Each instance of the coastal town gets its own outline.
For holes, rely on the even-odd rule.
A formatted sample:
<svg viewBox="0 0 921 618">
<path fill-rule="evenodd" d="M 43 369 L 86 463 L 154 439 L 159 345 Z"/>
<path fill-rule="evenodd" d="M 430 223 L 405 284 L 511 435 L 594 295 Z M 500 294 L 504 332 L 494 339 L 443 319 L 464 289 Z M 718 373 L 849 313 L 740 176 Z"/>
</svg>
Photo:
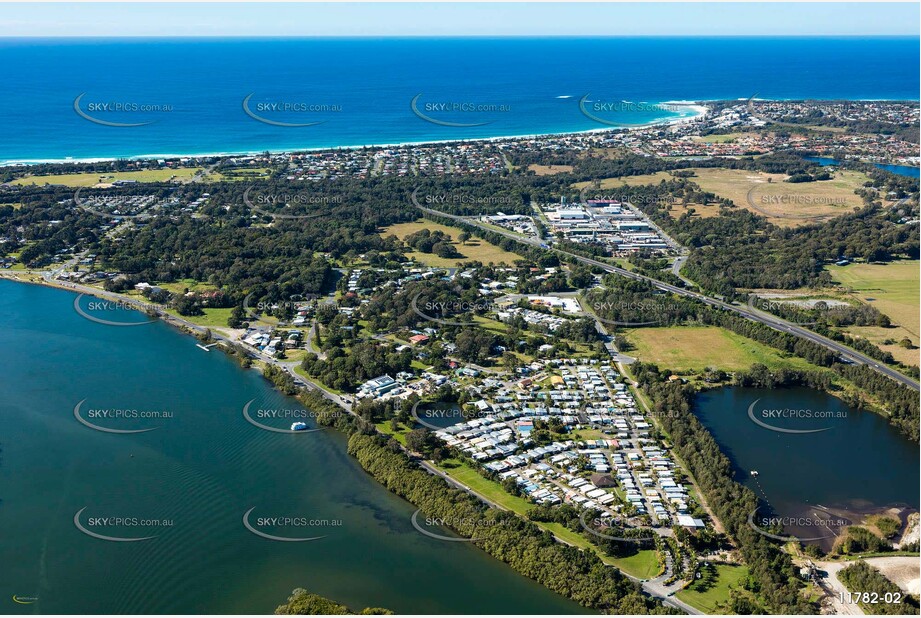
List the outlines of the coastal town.
<svg viewBox="0 0 921 618">
<path fill-rule="evenodd" d="M 1 0 L 0 47 L 6 84 L 0 95 L 0 615 L 59 616 L 613 616 L 921 616 L 921 56 L 921 1 L 686 2 L 489 0 L 204 2 L 97 0 Z"/>
<path fill-rule="evenodd" d="M 78 315 L 103 325 L 139 310 L 197 335 L 202 353 L 223 350 L 288 389 L 287 395 L 310 393 L 348 413 L 359 427 L 427 472 L 488 506 L 526 519 L 560 544 L 600 555 L 651 598 L 686 613 L 703 612 L 699 582 L 750 573 L 751 549 L 727 534 L 727 506 L 715 501 L 712 476 L 699 483 L 682 421 L 690 415 L 656 401 L 650 383 L 677 393 L 749 384 L 753 370 L 740 364 L 724 367 L 718 346 L 733 342 L 732 353 L 781 373 L 804 365 L 792 343 L 780 352 L 727 326 L 730 314 L 814 343 L 817 333 L 790 310 L 803 309 L 856 307 L 850 292 L 833 301 L 816 292 L 788 301 L 767 286 L 755 286 L 780 309 L 777 316 L 757 313 L 743 293 L 725 286 L 716 293 L 681 273 L 688 256 L 726 233 L 716 228 L 688 234 L 674 222 L 717 220 L 747 206 L 737 195 L 708 193 L 694 184 L 705 172 L 686 168 L 705 159 L 714 171 L 748 182 L 742 196 L 766 185 L 800 185 L 753 168 L 760 156 L 791 152 L 810 175 L 847 180 L 847 194 L 882 212 L 900 240 L 917 234 L 917 197 L 897 174 L 870 175 L 880 165 L 917 167 L 916 145 L 907 134 L 824 130 L 817 114 L 828 123 L 918 123 L 917 105 L 873 102 L 844 106 L 747 100 L 702 106 L 700 115 L 667 124 L 566 135 L 306 152 L 117 162 L 118 171 L 69 170 L 43 178 L 34 168 L 12 166 L 0 196 L 13 218 L 40 202 L 50 210 L 34 220 L 18 219 L 0 230 L 0 275 L 118 301 L 96 312 L 75 304 Z M 860 514 L 833 529 L 829 548 L 801 543 L 773 519 L 735 523 L 765 539 L 786 539 L 796 547 L 786 556 L 799 575 L 791 586 L 830 613 L 844 613 L 839 581 L 824 570 L 870 546 L 885 552 L 914 551 L 919 531 L 916 510 Z M 854 342 L 845 326 L 820 332 L 827 365 L 863 366 L 910 388 L 914 378 L 909 365 Z M 627 157 L 638 168 L 605 184 L 569 175 L 579 163 L 597 156 L 602 162 Z M 886 516 L 896 530 L 878 542 L 849 536 L 848 525 L 876 526 Z M 873 261 L 852 248 L 822 258 L 821 267 L 844 269 Z M 771 503 L 755 469 L 738 473 L 751 488 L 745 499 Z M 238 249 L 228 231 L 248 235 L 258 252 L 246 247 L 231 261 L 209 247 Z M 522 177 L 533 183 L 527 190 L 495 183 L 479 195 L 462 182 L 505 182 Z M 723 586 L 720 609 L 758 597 Z M 388 182 L 404 183 L 384 198 L 361 191 Z M 643 174 L 643 161 L 678 162 L 679 166 Z M 147 252 L 154 242 L 170 248 L 171 260 L 153 259 Z M 446 184 L 425 196 L 407 180 Z M 319 429 L 300 422 L 273 430 L 294 432 Z M 189 268 L 189 252 L 202 252 L 204 267 Z M 667 339 L 717 331 L 721 339 Z M 639 313 L 639 320 L 607 313 L 617 307 Z M 679 326 L 668 313 L 675 310 L 691 316 Z M 755 228 L 754 235 L 781 234 L 768 226 Z M 916 341 L 906 327 L 907 351 Z"/>
<path fill-rule="evenodd" d="M 171 169 L 196 168 L 220 163 L 223 169 L 285 166 L 284 178 L 289 181 L 314 182 L 394 176 L 504 175 L 513 171 L 512 159 L 533 153 L 560 151 L 587 153 L 599 148 L 618 149 L 639 155 L 669 158 L 696 157 L 742 157 L 795 148 L 823 157 L 894 165 L 915 166 L 919 164 L 917 145 L 899 133 L 848 132 L 839 129 L 849 123 L 875 123 L 895 126 L 918 125 L 919 111 L 916 104 L 900 102 L 851 102 L 836 104 L 819 101 L 784 101 L 741 100 L 715 105 L 707 101 L 696 104 L 697 115 L 634 129 L 612 128 L 581 133 L 519 138 L 498 138 L 446 143 L 334 149 L 310 152 L 147 159 L 124 162 L 125 170 Z M 110 183 L 117 187 L 131 181 Z"/>
</svg>

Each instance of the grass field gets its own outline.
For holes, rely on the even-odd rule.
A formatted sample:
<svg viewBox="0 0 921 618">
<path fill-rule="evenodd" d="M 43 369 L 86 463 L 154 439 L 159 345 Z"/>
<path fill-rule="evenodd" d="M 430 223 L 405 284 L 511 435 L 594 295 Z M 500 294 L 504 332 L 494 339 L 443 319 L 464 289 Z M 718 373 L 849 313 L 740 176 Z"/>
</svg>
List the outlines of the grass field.
<svg viewBox="0 0 921 618">
<path fill-rule="evenodd" d="M 169 283 L 157 283 L 158 286 L 172 293 L 183 293 L 187 291 L 196 292 L 214 291 L 218 288 L 210 284 L 200 282 L 193 279 L 183 279 L 181 280 Z"/>
<path fill-rule="evenodd" d="M 903 363 L 917 365 L 919 361 L 919 350 L 906 350 L 897 345 L 881 345 L 882 340 L 891 339 L 898 341 L 907 336 L 917 347 L 921 341 L 919 319 L 919 295 L 921 291 L 919 271 L 921 262 L 913 260 L 881 264 L 852 264 L 845 266 L 831 266 L 825 267 L 837 282 L 851 289 L 849 297 L 858 302 L 872 305 L 891 319 L 896 328 L 861 327 L 849 327 L 846 331 L 865 337 L 888 352 Z"/>
<path fill-rule="evenodd" d="M 188 180 L 203 168 L 183 168 L 181 169 L 163 169 L 123 172 L 84 173 L 52 175 L 29 176 L 15 180 L 10 184 L 25 185 L 36 185 L 53 184 L 74 187 L 92 187 L 100 184 L 107 185 L 116 180 L 136 180 L 140 182 L 167 182 L 173 180 Z"/>
<path fill-rule="evenodd" d="M 716 572 L 715 581 L 704 579 L 695 582 L 675 595 L 680 600 L 689 604 L 707 614 L 716 613 L 718 604 L 728 601 L 730 590 L 734 587 L 738 587 L 739 581 L 747 575 L 747 567 L 741 566 L 718 564 L 714 566 Z"/>
<path fill-rule="evenodd" d="M 228 322 L 232 309 L 230 308 L 203 308 L 204 315 L 192 316 L 183 316 L 171 309 L 165 309 L 166 313 L 200 326 L 216 329 L 229 329 Z"/>
<path fill-rule="evenodd" d="M 650 174 L 601 179 L 598 186 L 602 189 L 609 189 L 622 187 L 624 185 L 631 186 L 635 186 L 651 184 L 657 184 L 663 180 L 670 180 L 674 178 L 669 172 L 662 171 Z M 581 189 L 593 183 L 589 181 L 574 183 L 573 187 L 577 189 Z"/>
<path fill-rule="evenodd" d="M 402 445 L 405 446 L 406 442 L 406 433 L 412 429 L 412 428 L 402 424 L 399 424 L 399 429 L 396 431 L 393 430 L 389 421 L 383 421 L 385 422 L 374 423 L 377 430 L 383 434 L 389 436 L 391 436 Z"/>
<path fill-rule="evenodd" d="M 528 166 L 528 171 L 533 171 L 536 175 L 540 176 L 553 175 L 563 173 L 572 172 L 574 168 L 570 165 L 545 165 L 533 164 Z"/>
<path fill-rule="evenodd" d="M 502 262 L 511 265 L 522 257 L 516 254 L 508 252 L 477 237 L 472 238 L 463 246 L 456 240 L 461 230 L 456 228 L 429 221 L 420 220 L 415 222 L 398 224 L 387 227 L 380 232 L 383 237 L 393 234 L 402 240 L 408 236 L 422 229 L 439 230 L 451 236 L 453 240 L 453 244 L 462 257 L 449 259 L 414 251 L 407 254 L 411 258 L 421 263 L 434 267 L 455 267 L 466 261 L 477 260 L 485 264 L 498 264 Z"/>
<path fill-rule="evenodd" d="M 632 576 L 642 579 L 651 579 L 659 575 L 661 568 L 659 564 L 655 550 L 642 550 L 633 555 L 623 558 L 615 558 L 612 561 L 618 568 Z"/>
<path fill-rule="evenodd" d="M 721 328 L 713 326 L 689 326 L 685 327 L 660 327 L 626 330 L 626 337 L 636 348 L 625 353 L 645 362 L 651 362 L 674 371 L 700 371 L 708 367 L 717 367 L 727 371 L 747 370 L 752 364 L 762 363 L 771 368 L 787 367 L 802 368 L 812 367 L 806 361 L 795 357 L 785 357 L 774 349 Z"/>
<path fill-rule="evenodd" d="M 854 194 L 854 190 L 868 180 L 865 174 L 849 171 L 838 171 L 831 180 L 806 183 L 784 183 L 785 175 L 717 168 L 691 168 L 697 176 L 690 178 L 704 190 L 730 200 L 738 207 L 745 208 L 765 217 L 776 225 L 790 227 L 809 223 L 810 219 L 793 219 L 780 216 L 785 215 L 831 217 L 846 213 L 862 205 L 861 199 Z M 659 172 L 652 174 L 604 179 L 600 181 L 600 189 L 616 189 L 625 185 L 629 187 L 657 183 L 674 178 L 669 172 Z M 701 217 L 718 215 L 718 205 L 692 205 Z M 671 215 L 680 216 L 684 209 L 679 206 L 672 208 Z M 578 189 L 588 186 L 588 181 L 574 184 Z M 748 195 L 752 188 L 751 198 L 755 207 L 749 204 Z M 776 203 L 776 199 L 785 199 L 788 203 Z"/>
<path fill-rule="evenodd" d="M 869 179 L 865 174 L 851 171 L 838 171 L 831 180 L 806 183 L 785 183 L 783 174 L 769 174 L 744 170 L 710 169 L 697 168 L 694 180 L 704 190 L 729 199 L 737 206 L 765 216 L 775 224 L 788 227 L 808 223 L 809 219 L 790 219 L 772 215 L 822 216 L 831 217 L 849 212 L 854 208 L 862 206 L 861 200 L 853 191 Z M 770 202 L 775 198 L 784 198 L 791 202 L 786 204 Z M 748 194 L 752 188 L 751 199 L 754 207 L 748 202 Z"/>
<path fill-rule="evenodd" d="M 705 136 L 695 137 L 692 138 L 694 142 L 709 143 L 730 143 L 746 134 L 739 132 L 733 132 L 735 133 L 719 134 L 714 134 Z"/>
<path fill-rule="evenodd" d="M 669 205 L 668 213 L 673 219 L 677 219 L 689 211 L 693 210 L 692 218 L 705 218 L 720 216 L 721 205 L 713 203 L 704 205 L 703 204 L 690 203 L 686 205 L 678 203 Z"/>
<path fill-rule="evenodd" d="M 477 323 L 483 329 L 500 334 L 504 334 L 508 332 L 508 327 L 503 323 L 493 319 L 477 315 L 473 317 L 473 321 Z"/>
</svg>

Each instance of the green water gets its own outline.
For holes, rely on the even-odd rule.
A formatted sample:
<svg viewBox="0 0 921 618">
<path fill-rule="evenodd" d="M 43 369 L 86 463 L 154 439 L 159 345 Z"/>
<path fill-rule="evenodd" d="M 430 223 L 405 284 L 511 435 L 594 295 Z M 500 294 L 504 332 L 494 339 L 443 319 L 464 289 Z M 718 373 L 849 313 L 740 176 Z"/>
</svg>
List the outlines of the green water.
<svg viewBox="0 0 921 618">
<path fill-rule="evenodd" d="M 194 340 L 159 322 L 135 327 L 115 327 L 88 321 L 73 310 L 73 293 L 0 280 L 0 566 L 0 612 L 9 613 L 269 613 L 298 586 L 356 608 L 379 605 L 401 613 L 582 613 L 583 608 L 525 578 L 468 543 L 438 541 L 416 532 L 409 521 L 415 507 L 384 490 L 346 454 L 344 437 L 331 431 L 282 435 L 259 429 L 243 419 L 242 407 L 254 399 L 252 409 L 300 409 L 298 402 L 279 395 L 254 371 L 245 371 L 219 352 L 197 349 Z M 278 542 L 259 537 L 243 527 L 243 514 L 253 507 L 252 524 L 260 517 L 296 517 L 333 522 L 306 526 L 266 526 L 259 529 L 278 536 L 326 537 L 310 542 Z M 155 419 L 90 419 L 91 410 L 115 408 L 170 412 L 171 417 Z M 85 399 L 79 414 L 99 426 L 122 429 L 159 428 L 146 433 L 112 434 L 89 429 L 74 418 L 74 405 Z M 73 516 L 83 508 L 79 523 L 95 533 L 122 538 L 155 537 L 139 542 L 113 542 L 90 537 L 76 528 Z M 105 516 L 129 519 L 118 525 L 94 520 Z M 29 605 L 14 603 L 12 596 L 38 599 Z M 291 421 L 265 421 L 287 428 Z M 134 520 L 159 520 L 159 526 Z"/>
</svg>

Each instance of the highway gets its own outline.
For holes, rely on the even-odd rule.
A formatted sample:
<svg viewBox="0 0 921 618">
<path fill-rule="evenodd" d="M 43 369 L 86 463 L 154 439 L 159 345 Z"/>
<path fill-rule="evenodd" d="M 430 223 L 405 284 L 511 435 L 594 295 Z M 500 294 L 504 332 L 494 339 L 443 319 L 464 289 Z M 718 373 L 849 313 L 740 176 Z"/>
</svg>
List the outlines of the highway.
<svg viewBox="0 0 921 618">
<path fill-rule="evenodd" d="M 747 306 L 739 306 L 708 296 L 679 287 L 590 258 L 559 249 L 546 247 L 540 240 L 523 237 L 511 232 L 485 226 L 474 219 L 442 212 L 422 206 L 418 201 L 415 191 L 412 195 L 412 204 L 426 214 L 444 217 L 476 227 L 486 232 L 497 233 L 516 241 L 549 251 L 573 260 L 597 267 L 607 272 L 633 279 L 647 282 L 662 290 L 681 296 L 694 299 L 707 305 L 735 313 L 753 321 L 764 324 L 776 330 L 809 340 L 834 352 L 847 361 L 857 364 L 867 365 L 877 372 L 918 391 L 920 384 L 909 377 L 859 352 L 796 324 L 788 322 L 771 314 L 753 309 Z"/>
</svg>

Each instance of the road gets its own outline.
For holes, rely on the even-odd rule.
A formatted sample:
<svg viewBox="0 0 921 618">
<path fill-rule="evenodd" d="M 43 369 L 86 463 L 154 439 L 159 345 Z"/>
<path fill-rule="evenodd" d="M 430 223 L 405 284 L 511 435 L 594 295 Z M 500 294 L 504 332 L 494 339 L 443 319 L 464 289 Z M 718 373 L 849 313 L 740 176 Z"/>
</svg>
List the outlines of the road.
<svg viewBox="0 0 921 618">
<path fill-rule="evenodd" d="M 305 346 L 308 352 L 315 353 L 320 360 L 325 360 L 327 356 L 325 352 L 316 347 L 314 339 L 316 338 L 316 329 L 311 325 L 307 330 L 307 334 L 305 338 Z"/>
<path fill-rule="evenodd" d="M 680 272 L 689 257 L 686 253 L 678 256 L 672 266 L 671 271 L 674 275 L 680 279 L 690 288 L 697 288 L 696 284 L 692 281 L 683 276 Z"/>
<path fill-rule="evenodd" d="M 818 584 L 825 594 L 836 614 L 843 615 L 864 615 L 863 611 L 858 604 L 844 603 L 844 595 L 850 593 L 837 576 L 838 571 L 847 566 L 847 563 L 837 562 L 814 562 L 818 568 L 827 572 L 827 577 L 818 578 Z"/>
<path fill-rule="evenodd" d="M 653 579 L 645 581 L 621 571 L 623 575 L 632 581 L 639 584 L 644 592 L 651 597 L 656 598 L 662 603 L 691 615 L 702 615 L 700 611 L 672 596 L 684 586 L 680 581 L 667 586 L 663 582 L 671 576 L 670 554 L 668 557 L 669 561 L 663 574 Z M 419 461 L 420 465 L 429 472 L 442 478 L 450 484 L 474 496 L 491 507 L 501 510 L 509 510 L 504 507 L 490 500 L 466 485 L 455 479 L 448 474 L 425 461 Z M 553 535 L 558 542 L 572 546 L 572 544 L 561 538 Z"/>
<path fill-rule="evenodd" d="M 285 361 L 273 358 L 249 347 L 245 346 L 251 353 L 264 362 L 274 365 L 291 375 L 297 385 L 319 392 L 324 397 L 349 413 L 354 414 L 351 403 L 341 396 L 328 390 L 296 373 L 293 369 L 299 364 L 295 361 Z M 661 585 L 664 575 L 646 582 L 621 571 L 624 576 L 640 584 L 645 593 L 665 604 L 690 614 L 701 614 L 692 607 L 669 595 L 674 593 L 675 589 Z M 192 332 L 201 333 L 210 332 L 214 341 L 229 344 L 242 344 L 211 329 L 170 314 L 158 312 L 161 319 L 168 323 L 181 326 Z M 137 299 L 80 284 L 62 284 L 54 282 L 52 272 L 47 272 L 45 278 L 47 282 L 71 291 L 113 300 L 133 301 Z M 441 477 L 451 484 L 473 495 L 491 507 L 507 510 L 424 460 L 419 460 L 420 465 L 428 472 Z M 554 537 L 560 542 L 570 544 L 558 537 Z"/>
<path fill-rule="evenodd" d="M 663 574 L 653 579 L 643 583 L 643 589 L 652 596 L 662 599 L 664 604 L 674 607 L 691 615 L 702 615 L 703 613 L 675 597 L 674 594 L 684 588 L 685 583 L 679 579 L 671 584 L 666 584 L 665 581 L 670 578 L 673 568 L 671 553 L 666 553 L 666 568 Z"/>
<path fill-rule="evenodd" d="M 647 282 L 659 289 L 681 296 L 693 299 L 713 307 L 729 311 L 746 318 L 766 325 L 775 330 L 796 336 L 813 342 L 834 352 L 847 361 L 868 366 L 875 371 L 917 391 L 920 385 L 911 378 L 900 373 L 859 352 L 798 325 L 786 321 L 771 314 L 759 311 L 747 306 L 734 305 L 721 300 L 679 287 L 590 258 L 559 249 L 542 247 L 540 241 L 520 236 L 511 232 L 487 227 L 472 219 L 446 213 L 421 206 L 413 194 L 412 203 L 423 212 L 435 216 L 444 217 L 476 227 L 484 231 L 500 234 L 516 241 L 549 251 L 620 276 Z"/>
</svg>

